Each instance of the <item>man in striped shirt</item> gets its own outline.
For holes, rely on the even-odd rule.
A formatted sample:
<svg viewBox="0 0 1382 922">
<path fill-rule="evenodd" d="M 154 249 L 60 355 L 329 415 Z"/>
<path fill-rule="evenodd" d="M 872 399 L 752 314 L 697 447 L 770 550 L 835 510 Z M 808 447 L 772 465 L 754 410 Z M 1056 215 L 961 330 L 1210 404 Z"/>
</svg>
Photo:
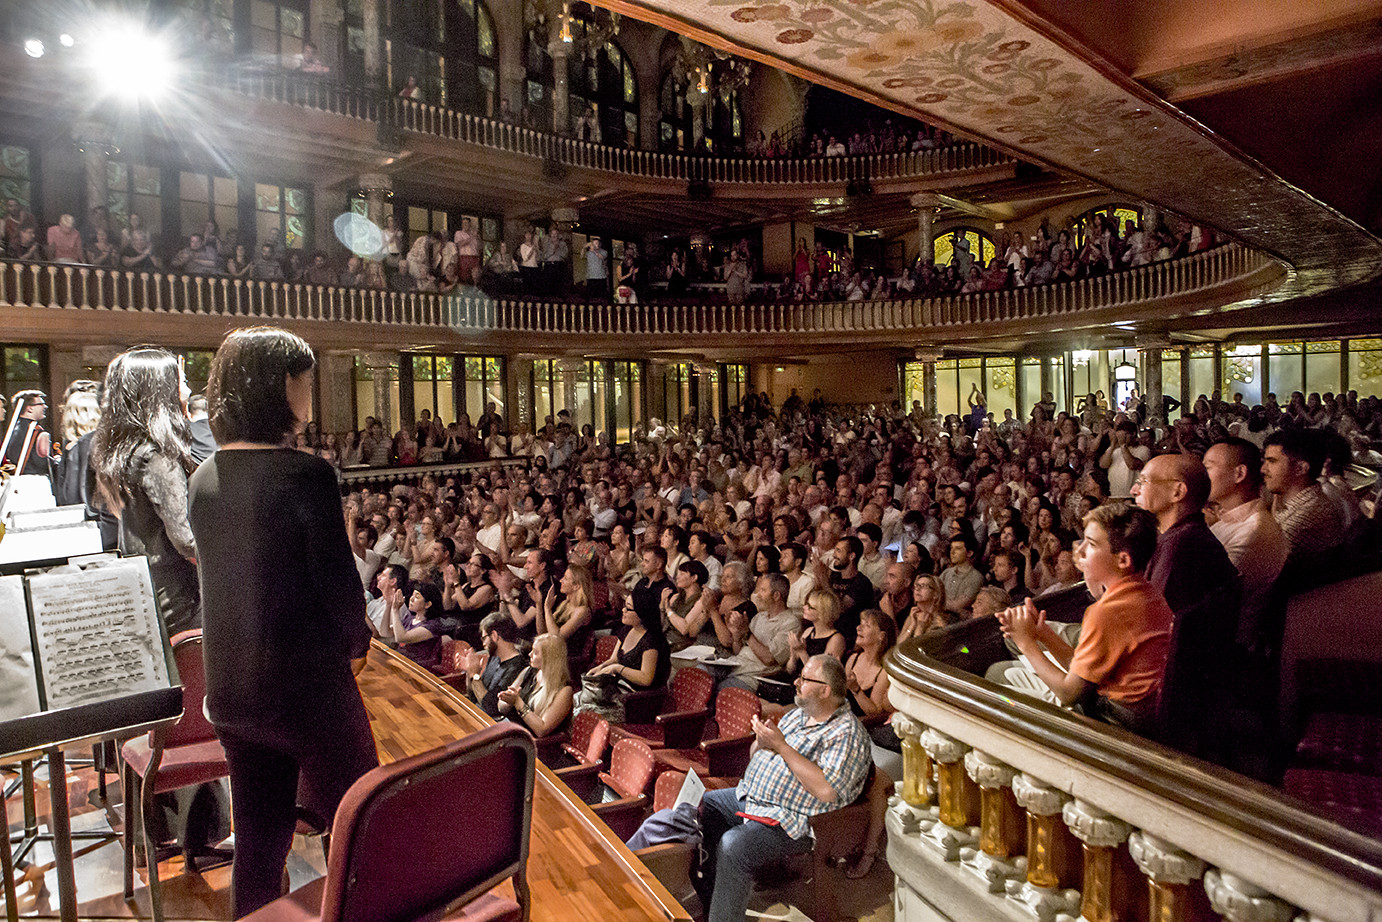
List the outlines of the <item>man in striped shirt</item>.
<svg viewBox="0 0 1382 922">
<path fill-rule="evenodd" d="M 846 704 L 846 675 L 840 661 L 829 655 L 812 656 L 797 679 L 796 708 L 785 715 L 777 727 L 755 718 L 753 756 L 738 787 L 706 792 L 701 809 L 705 853 L 709 856 L 701 889 L 702 900 L 709 906 L 707 922 L 744 922 L 755 874 L 766 865 L 790 855 L 806 853 L 813 847 L 809 817 L 850 804 L 863 790 L 871 762 L 869 736 Z"/>
</svg>

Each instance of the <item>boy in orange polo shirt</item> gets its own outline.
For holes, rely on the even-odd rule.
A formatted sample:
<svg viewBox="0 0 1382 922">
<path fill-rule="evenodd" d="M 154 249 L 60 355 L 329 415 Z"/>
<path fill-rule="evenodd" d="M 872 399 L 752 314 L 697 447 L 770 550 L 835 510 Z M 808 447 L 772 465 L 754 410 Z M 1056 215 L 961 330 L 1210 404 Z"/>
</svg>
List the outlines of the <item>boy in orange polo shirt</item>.
<svg viewBox="0 0 1382 922">
<path fill-rule="evenodd" d="M 1097 507 L 1084 517 L 1084 537 L 1076 547 L 1076 563 L 1097 601 L 1085 611 L 1079 641 L 1073 649 L 1045 622 L 1045 612 L 1038 611 L 1032 600 L 998 614 L 1005 634 L 1015 642 L 1037 675 L 1063 704 L 1070 705 L 1081 699 L 1092 685 L 1111 706 L 1107 715 L 1135 729 L 1151 716 L 1169 652 L 1173 614 L 1161 593 L 1142 576 L 1158 540 L 1155 516 L 1130 504 L 1118 502 Z M 1042 646 L 1062 665 L 1058 666 L 1043 653 Z"/>
</svg>

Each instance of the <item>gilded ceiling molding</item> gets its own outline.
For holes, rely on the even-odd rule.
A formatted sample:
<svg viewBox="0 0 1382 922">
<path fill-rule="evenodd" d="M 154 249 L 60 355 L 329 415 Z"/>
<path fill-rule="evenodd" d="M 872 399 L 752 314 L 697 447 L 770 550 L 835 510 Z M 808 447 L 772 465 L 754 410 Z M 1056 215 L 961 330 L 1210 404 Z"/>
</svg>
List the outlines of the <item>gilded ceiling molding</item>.
<svg viewBox="0 0 1382 922">
<path fill-rule="evenodd" d="M 605 6 L 893 109 L 972 136 L 1028 159 L 1074 174 L 1221 229 L 1253 247 L 1282 259 L 1295 270 L 1270 299 L 1297 297 L 1358 283 L 1382 274 L 1382 242 L 1333 209 L 1295 188 L 1044 21 L 1010 0 L 596 0 Z"/>
</svg>

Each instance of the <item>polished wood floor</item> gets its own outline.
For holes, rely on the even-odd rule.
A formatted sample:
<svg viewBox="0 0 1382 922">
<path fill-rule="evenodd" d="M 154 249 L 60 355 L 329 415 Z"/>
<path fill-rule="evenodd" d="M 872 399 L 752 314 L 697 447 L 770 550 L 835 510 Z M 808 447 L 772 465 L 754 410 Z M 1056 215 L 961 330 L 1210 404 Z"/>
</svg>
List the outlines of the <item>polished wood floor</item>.
<svg viewBox="0 0 1382 922">
<path fill-rule="evenodd" d="M 536 786 L 528 877 L 532 896 L 532 919 L 536 922 L 651 920 L 688 920 L 686 912 L 632 854 L 554 775 L 541 765 Z M 488 718 L 448 687 L 391 650 L 376 645 L 359 680 L 382 761 L 392 761 L 433 748 L 482 727 Z M 119 843 L 78 842 L 76 868 L 79 910 L 82 919 L 149 918 L 148 894 L 141 874 L 132 906 L 121 895 L 122 853 Z M 223 920 L 229 918 L 229 868 L 214 869 L 201 874 L 184 874 L 180 857 L 160 864 L 167 918 L 182 920 Z M 120 789 L 113 775 L 105 802 L 97 794 L 95 773 L 88 767 L 69 772 L 68 793 L 75 831 L 105 831 L 121 829 Z M 299 839 L 288 866 L 294 887 L 324 872 L 318 844 Z M 10 829 L 15 834 L 23 828 L 23 805 L 17 794 L 6 803 Z M 46 832 L 48 783 L 40 774 L 37 797 L 40 820 Z M 31 917 L 52 918 L 58 914 L 54 899 L 45 894 Z M 41 843 L 33 857 L 39 865 L 49 860 L 50 853 Z M 47 894 L 55 890 L 55 873 L 49 872 Z"/>
</svg>

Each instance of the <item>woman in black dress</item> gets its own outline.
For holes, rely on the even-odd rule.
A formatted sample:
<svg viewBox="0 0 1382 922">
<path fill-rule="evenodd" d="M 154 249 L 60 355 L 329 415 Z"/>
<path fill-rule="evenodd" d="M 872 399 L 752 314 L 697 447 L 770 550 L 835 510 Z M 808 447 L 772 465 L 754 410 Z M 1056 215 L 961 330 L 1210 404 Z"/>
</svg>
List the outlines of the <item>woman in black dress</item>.
<svg viewBox="0 0 1382 922">
<path fill-rule="evenodd" d="M 188 526 L 188 474 L 196 467 L 189 452 L 190 429 L 184 409 L 189 392 L 176 357 L 161 348 L 147 346 L 130 349 L 113 359 L 107 369 L 101 404 L 101 417 L 94 434 L 91 459 L 102 500 L 119 518 L 119 548 L 123 556 L 146 555 L 161 616 L 169 635 L 200 626 L 201 611 L 194 534 Z"/>
<path fill-rule="evenodd" d="M 346 534 L 335 472 L 323 459 L 287 448 L 310 416 L 314 355 L 303 339 L 280 329 L 261 327 L 231 332 L 211 365 L 208 395 L 211 428 L 221 447 L 191 478 L 190 518 L 197 543 L 205 608 L 206 709 L 225 749 L 230 771 L 236 839 L 232 886 L 233 916 L 238 919 L 277 898 L 295 824 L 300 780 L 303 806 L 328 825 L 349 785 L 377 764 L 377 754 L 352 667 L 362 668 L 370 637 L 358 575 Z"/>
</svg>

